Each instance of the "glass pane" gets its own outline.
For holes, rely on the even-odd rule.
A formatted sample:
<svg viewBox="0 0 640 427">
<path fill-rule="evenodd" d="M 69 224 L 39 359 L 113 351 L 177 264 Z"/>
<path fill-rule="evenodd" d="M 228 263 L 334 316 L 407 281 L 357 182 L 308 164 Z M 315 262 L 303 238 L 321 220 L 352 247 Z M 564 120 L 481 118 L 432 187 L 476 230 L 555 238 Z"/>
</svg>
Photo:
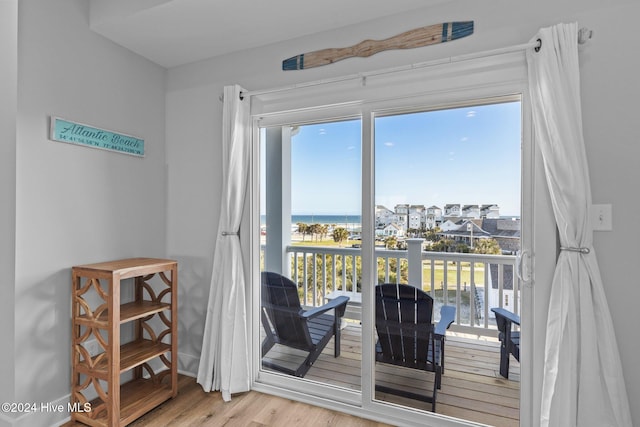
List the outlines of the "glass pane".
<svg viewBox="0 0 640 427">
<path fill-rule="evenodd" d="M 520 295 L 518 279 L 514 275 L 515 255 L 520 248 L 521 164 L 521 102 L 512 101 L 432 111 L 383 116 L 375 118 L 375 231 L 378 283 L 394 285 L 376 288 L 376 399 L 430 411 L 433 403 L 420 400 L 433 394 L 438 370 L 445 366 L 436 395 L 436 412 L 448 415 L 466 413 L 470 420 L 493 425 L 518 425 L 519 363 L 512 358 L 508 380 L 499 374 L 500 357 L 495 318 L 491 308 L 502 307 L 519 314 Z M 446 341 L 434 333 L 434 326 L 450 312 L 452 324 L 446 331 Z M 410 299 L 417 298 L 422 302 L 396 302 L 393 292 L 410 291 Z"/>
<path fill-rule="evenodd" d="M 262 169 L 261 186 L 261 245 L 262 295 L 263 369 L 360 391 L 361 342 L 360 311 L 361 261 L 361 124 L 360 120 L 340 121 L 262 129 L 261 135 Z M 298 313 L 321 309 L 331 303 L 341 303 L 317 317 L 303 317 Z M 333 333 L 335 321 L 339 327 L 341 344 L 336 356 L 336 339 Z"/>
</svg>

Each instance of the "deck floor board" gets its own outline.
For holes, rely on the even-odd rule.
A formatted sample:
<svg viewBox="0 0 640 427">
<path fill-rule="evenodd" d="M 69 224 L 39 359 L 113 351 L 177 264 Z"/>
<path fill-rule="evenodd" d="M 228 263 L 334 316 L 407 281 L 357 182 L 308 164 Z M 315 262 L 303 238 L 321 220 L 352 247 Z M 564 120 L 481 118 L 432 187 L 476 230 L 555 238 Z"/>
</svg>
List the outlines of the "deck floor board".
<svg viewBox="0 0 640 427">
<path fill-rule="evenodd" d="M 511 358 L 509 380 L 499 376 L 499 364 L 500 356 L 499 343 L 490 339 L 477 339 L 461 337 L 449 332 L 447 336 L 445 359 L 445 372 L 442 378 L 442 387 L 438 392 L 436 412 L 442 414 L 471 421 L 497 426 L 519 426 L 519 406 L 520 382 L 519 363 Z M 333 341 L 330 342 L 304 378 L 353 390 L 360 390 L 362 348 L 361 341 L 361 327 L 356 324 L 349 324 L 342 332 L 341 356 L 336 359 L 333 355 Z M 421 372 L 415 370 L 387 365 L 377 364 L 375 372 L 377 383 L 420 393 L 432 387 L 433 373 Z M 378 392 L 376 399 L 429 411 L 431 404 Z M 274 360 L 289 360 L 296 351 L 277 345 L 266 355 Z"/>
</svg>

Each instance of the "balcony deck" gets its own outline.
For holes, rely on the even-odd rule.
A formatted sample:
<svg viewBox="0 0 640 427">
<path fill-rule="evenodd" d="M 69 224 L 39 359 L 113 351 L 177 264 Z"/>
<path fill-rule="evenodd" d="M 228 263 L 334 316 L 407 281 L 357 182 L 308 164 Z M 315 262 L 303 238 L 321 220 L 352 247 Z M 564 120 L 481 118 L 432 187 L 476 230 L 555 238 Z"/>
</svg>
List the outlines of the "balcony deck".
<svg viewBox="0 0 640 427">
<path fill-rule="evenodd" d="M 519 400 L 520 386 L 519 363 L 511 358 L 509 380 L 499 376 L 499 344 L 497 340 L 486 337 L 479 339 L 465 337 L 449 332 L 447 338 L 445 361 L 445 372 L 442 378 L 442 387 L 438 392 L 436 412 L 445 415 L 496 426 L 519 426 Z M 360 389 L 361 332 L 359 324 L 350 322 L 342 332 L 341 357 L 333 358 L 333 339 L 304 378 L 351 389 Z M 377 381 L 393 384 L 396 388 L 415 389 L 431 382 L 433 374 L 419 372 L 407 369 L 383 365 L 376 367 L 376 377 Z M 394 396 L 377 393 L 378 399 L 423 409 L 430 410 L 430 404 Z M 266 355 L 282 363 L 297 359 L 296 351 L 276 346 Z"/>
</svg>

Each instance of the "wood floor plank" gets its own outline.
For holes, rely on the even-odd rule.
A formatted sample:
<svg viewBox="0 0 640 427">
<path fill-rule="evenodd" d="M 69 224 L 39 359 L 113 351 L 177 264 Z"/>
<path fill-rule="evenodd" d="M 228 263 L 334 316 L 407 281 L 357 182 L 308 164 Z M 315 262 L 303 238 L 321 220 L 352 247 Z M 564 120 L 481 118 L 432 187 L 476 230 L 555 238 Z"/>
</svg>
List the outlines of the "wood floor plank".
<svg viewBox="0 0 640 427">
<path fill-rule="evenodd" d="M 179 375 L 179 392 L 177 397 L 166 402 L 129 425 L 133 427 L 240 427 L 293 426 L 387 427 L 387 424 L 360 418 L 339 412 L 253 391 L 245 393 L 234 394 L 230 402 L 223 402 L 220 392 L 205 393 L 193 378 Z M 83 424 L 68 422 L 63 427 L 72 427 L 83 426 Z"/>
</svg>

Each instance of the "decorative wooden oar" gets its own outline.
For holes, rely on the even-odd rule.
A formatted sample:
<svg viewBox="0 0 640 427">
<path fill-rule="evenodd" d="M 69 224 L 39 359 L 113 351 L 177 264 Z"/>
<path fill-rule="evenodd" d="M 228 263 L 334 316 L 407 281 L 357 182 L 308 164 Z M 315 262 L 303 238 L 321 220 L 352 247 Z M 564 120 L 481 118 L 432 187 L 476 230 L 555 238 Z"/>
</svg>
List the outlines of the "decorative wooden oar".
<svg viewBox="0 0 640 427">
<path fill-rule="evenodd" d="M 385 50 L 398 49 L 407 49 L 442 43 L 471 35 L 474 30 L 474 21 L 463 21 L 437 24 L 414 29 L 383 40 L 365 40 L 351 47 L 339 48 L 329 48 L 298 55 L 284 60 L 282 64 L 282 70 L 296 70 L 312 68 L 333 63 L 351 57 L 368 57 Z"/>
</svg>

